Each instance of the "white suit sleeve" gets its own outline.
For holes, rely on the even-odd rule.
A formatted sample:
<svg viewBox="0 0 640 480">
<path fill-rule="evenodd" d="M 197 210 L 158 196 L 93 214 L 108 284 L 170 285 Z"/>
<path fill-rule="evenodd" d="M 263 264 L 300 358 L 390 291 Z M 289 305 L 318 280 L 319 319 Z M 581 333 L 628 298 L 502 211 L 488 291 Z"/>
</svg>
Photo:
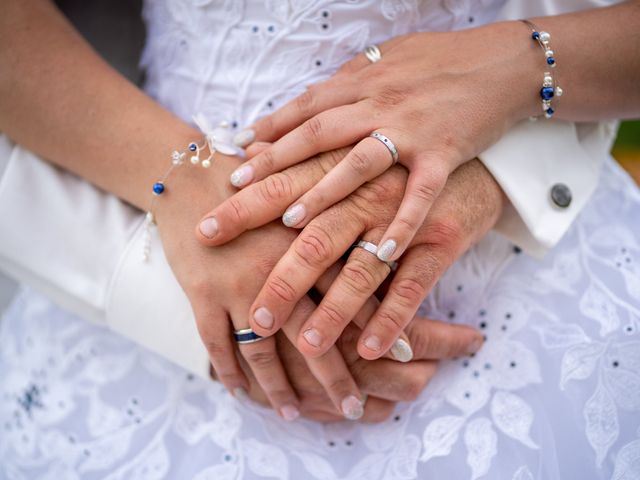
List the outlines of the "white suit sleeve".
<svg viewBox="0 0 640 480">
<path fill-rule="evenodd" d="M 596 187 L 601 166 L 607 156 L 615 135 L 615 123 L 576 124 L 568 122 L 540 120 L 536 122 L 524 121 L 514 127 L 503 136 L 500 141 L 478 156 L 500 185 L 510 201 L 498 222 L 495 229 L 531 255 L 541 256 L 557 243 L 568 229 L 586 203 Z M 554 195 L 561 189 L 565 196 L 560 203 Z"/>
</svg>

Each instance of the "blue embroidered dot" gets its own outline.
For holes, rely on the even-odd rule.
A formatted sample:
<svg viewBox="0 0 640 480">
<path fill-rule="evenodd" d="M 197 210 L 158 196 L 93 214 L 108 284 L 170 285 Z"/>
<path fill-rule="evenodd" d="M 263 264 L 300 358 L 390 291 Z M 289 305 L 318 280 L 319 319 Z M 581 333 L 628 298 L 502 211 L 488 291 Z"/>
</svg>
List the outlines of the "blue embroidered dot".
<svg viewBox="0 0 640 480">
<path fill-rule="evenodd" d="M 318 59 L 315 63 L 316 66 L 320 66 L 322 65 L 322 61 L 319 60 Z"/>
<path fill-rule="evenodd" d="M 548 65 L 551 65 L 555 64 L 555 60 L 554 57 L 547 57 L 546 62 L 547 60 Z"/>
<path fill-rule="evenodd" d="M 267 104 L 268 107 L 271 108 L 273 107 L 273 103 L 272 101 L 268 101 Z"/>
<path fill-rule="evenodd" d="M 335 446 L 335 442 L 331 441 L 329 443 L 328 441 L 328 445 L 331 447 L 334 447 Z"/>
<path fill-rule="evenodd" d="M 238 127 L 238 122 L 234 120 L 231 125 L 234 129 Z"/>
<path fill-rule="evenodd" d="M 464 397 L 468 399 L 468 398 L 472 397 L 471 396 L 470 392 L 465 392 L 464 395 Z"/>
<path fill-rule="evenodd" d="M 540 91 L 540 95 L 542 99 L 547 100 L 549 100 L 554 97 L 554 91 L 553 87 L 542 87 Z"/>
<path fill-rule="evenodd" d="M 224 456 L 224 461 L 228 462 L 231 461 L 232 456 L 231 458 L 231 456 L 227 454 L 227 455 Z"/>
<path fill-rule="evenodd" d="M 510 366 L 511 368 L 515 368 L 517 364 L 515 363 L 517 362 L 514 361 L 510 362 Z"/>
<path fill-rule="evenodd" d="M 487 326 L 486 322 L 481 322 L 479 325 L 481 329 L 485 329 Z"/>
<path fill-rule="evenodd" d="M 269 25 L 267 28 L 267 29 L 269 32 L 273 32 L 275 31 L 275 27 L 273 25 Z"/>
<path fill-rule="evenodd" d="M 344 443 L 348 446 L 352 446 L 352 441 L 348 440 Z"/>
<path fill-rule="evenodd" d="M 617 361 L 613 361 L 612 364 L 613 367 L 616 368 L 619 366 L 619 362 Z"/>
<path fill-rule="evenodd" d="M 394 421 L 398 422 L 399 420 L 400 422 L 401 417 L 398 415 L 397 414 L 394 418 Z"/>
<path fill-rule="evenodd" d="M 326 24 L 322 24 L 322 26 L 321 26 L 323 30 L 325 30 L 329 28 L 329 25 L 325 23 Z"/>
<path fill-rule="evenodd" d="M 523 251 L 522 250 L 520 247 L 516 246 L 513 247 L 513 251 L 515 254 L 519 254 Z"/>
<path fill-rule="evenodd" d="M 468 22 L 471 23 L 475 22 L 474 21 L 474 17 L 472 16 L 471 16 L 468 18 Z"/>
<path fill-rule="evenodd" d="M 454 311 L 450 311 L 448 315 L 449 319 L 451 319 L 455 318 L 455 313 Z"/>
<path fill-rule="evenodd" d="M 165 187 L 163 183 L 161 182 L 156 182 L 153 186 L 153 193 L 157 195 L 158 195 L 162 194 L 165 190 Z"/>
<path fill-rule="evenodd" d="M 532 35 L 532 39 L 537 40 L 539 40 L 540 36 L 540 33 L 536 31 L 533 31 L 531 37 Z"/>
<path fill-rule="evenodd" d="M 253 32 L 256 33 L 259 31 L 259 27 L 257 26 L 253 26 L 252 29 Z"/>
<path fill-rule="evenodd" d="M 462 285 L 458 285 L 457 287 L 457 291 L 460 292 L 463 290 L 463 286 Z"/>
<path fill-rule="evenodd" d="M 326 11 L 326 10 L 322 12 L 322 17 L 327 18 L 329 17 L 329 11 Z"/>
</svg>

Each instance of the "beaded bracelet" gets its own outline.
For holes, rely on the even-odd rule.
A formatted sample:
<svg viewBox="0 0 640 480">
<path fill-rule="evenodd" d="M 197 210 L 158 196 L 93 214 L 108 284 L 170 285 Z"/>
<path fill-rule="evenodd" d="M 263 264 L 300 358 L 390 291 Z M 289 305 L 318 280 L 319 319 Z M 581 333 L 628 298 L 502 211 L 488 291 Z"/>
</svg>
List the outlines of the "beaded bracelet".
<svg viewBox="0 0 640 480">
<path fill-rule="evenodd" d="M 544 73 L 542 86 L 539 93 L 542 101 L 542 108 L 545 119 L 551 119 L 555 111 L 552 105 L 552 100 L 555 96 L 560 97 L 563 92 L 562 88 L 556 84 L 554 77 L 550 71 L 545 71 Z M 553 50 L 549 46 L 551 35 L 545 31 L 540 31 L 530 20 L 520 20 L 532 30 L 531 38 L 540 45 L 545 54 L 545 62 L 547 67 L 556 68 L 556 61 Z M 531 117 L 533 121 L 537 117 Z"/>
<path fill-rule="evenodd" d="M 143 239 L 143 248 L 142 257 L 143 261 L 148 261 L 150 255 L 151 241 L 151 226 L 155 224 L 154 208 L 158 197 L 167 191 L 166 183 L 169 178 L 176 168 L 186 163 L 185 159 L 190 154 L 189 163 L 193 165 L 200 165 L 207 170 L 212 164 L 214 153 L 219 152 L 226 155 L 237 155 L 242 152 L 233 142 L 233 136 L 229 128 L 228 122 L 221 122 L 217 128 L 211 128 L 206 119 L 201 114 L 192 118 L 204 135 L 204 140 L 202 144 L 191 141 L 183 151 L 176 150 L 171 153 L 171 165 L 161 179 L 155 182 L 152 187 L 153 196 L 145 217 Z M 201 158 L 202 152 L 208 152 L 207 158 Z"/>
</svg>

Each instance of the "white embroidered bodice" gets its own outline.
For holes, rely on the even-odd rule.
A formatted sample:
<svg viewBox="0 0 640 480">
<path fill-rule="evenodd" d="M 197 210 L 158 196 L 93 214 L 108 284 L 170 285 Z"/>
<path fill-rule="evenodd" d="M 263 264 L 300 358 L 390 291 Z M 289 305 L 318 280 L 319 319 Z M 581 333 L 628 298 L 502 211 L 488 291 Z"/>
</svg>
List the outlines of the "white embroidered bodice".
<svg viewBox="0 0 640 480">
<path fill-rule="evenodd" d="M 198 379 L 163 359 L 106 330 L 73 317 L 32 292 L 25 292 L 0 323 L 0 478 L 85 479 L 252 479 L 256 478 L 397 480 L 419 478 L 538 480 L 599 479 L 638 480 L 640 471 L 640 193 L 617 165 L 608 160 L 599 189 L 565 238 L 542 262 L 528 257 L 496 234 L 489 234 L 446 273 L 420 310 L 431 318 L 471 324 L 486 332 L 488 342 L 476 356 L 443 362 L 437 376 L 416 402 L 399 405 L 393 417 L 381 425 L 286 423 L 272 412 L 249 403 L 240 405 L 218 384 Z M 310 84 L 325 78 L 370 43 L 415 30 L 448 30 L 495 20 L 503 0 L 416 0 L 344 1 L 298 0 L 147 0 L 144 13 L 148 28 L 148 41 L 142 62 L 147 72 L 147 92 L 185 119 L 201 111 L 213 122 L 229 119 L 238 129 L 283 104 Z"/>
</svg>

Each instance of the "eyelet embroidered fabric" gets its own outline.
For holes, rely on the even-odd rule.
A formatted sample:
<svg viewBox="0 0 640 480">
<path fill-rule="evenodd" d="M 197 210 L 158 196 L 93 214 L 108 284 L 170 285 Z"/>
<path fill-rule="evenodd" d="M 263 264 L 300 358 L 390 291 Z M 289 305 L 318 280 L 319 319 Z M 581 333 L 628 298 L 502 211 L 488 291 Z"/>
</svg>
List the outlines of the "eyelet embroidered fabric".
<svg viewBox="0 0 640 480">
<path fill-rule="evenodd" d="M 0 478 L 14 479 L 260 479 L 404 479 L 448 477 L 458 479 L 565 480 L 569 478 L 631 480 L 640 477 L 640 192 L 612 160 L 607 160 L 598 189 L 563 241 L 541 261 L 530 259 L 501 237 L 491 233 L 450 268 L 422 306 L 421 313 L 432 318 L 474 325 L 486 332 L 488 342 L 476 356 L 443 362 L 436 376 L 416 402 L 399 405 L 391 419 L 377 426 L 346 423 L 322 425 L 303 420 L 287 424 L 267 409 L 232 399 L 218 383 L 202 380 L 115 334 L 70 315 L 36 293 L 25 290 L 5 314 L 0 326 Z M 412 30 L 461 28 L 470 19 L 489 21 L 501 2 L 430 1 L 326 2 L 312 0 L 248 2 L 154 0 L 147 3 L 145 12 L 150 36 L 143 62 L 149 73 L 149 92 L 187 119 L 197 105 L 215 121 L 228 117 L 242 126 L 301 91 L 303 85 L 323 78 L 365 45 Z"/>
</svg>

